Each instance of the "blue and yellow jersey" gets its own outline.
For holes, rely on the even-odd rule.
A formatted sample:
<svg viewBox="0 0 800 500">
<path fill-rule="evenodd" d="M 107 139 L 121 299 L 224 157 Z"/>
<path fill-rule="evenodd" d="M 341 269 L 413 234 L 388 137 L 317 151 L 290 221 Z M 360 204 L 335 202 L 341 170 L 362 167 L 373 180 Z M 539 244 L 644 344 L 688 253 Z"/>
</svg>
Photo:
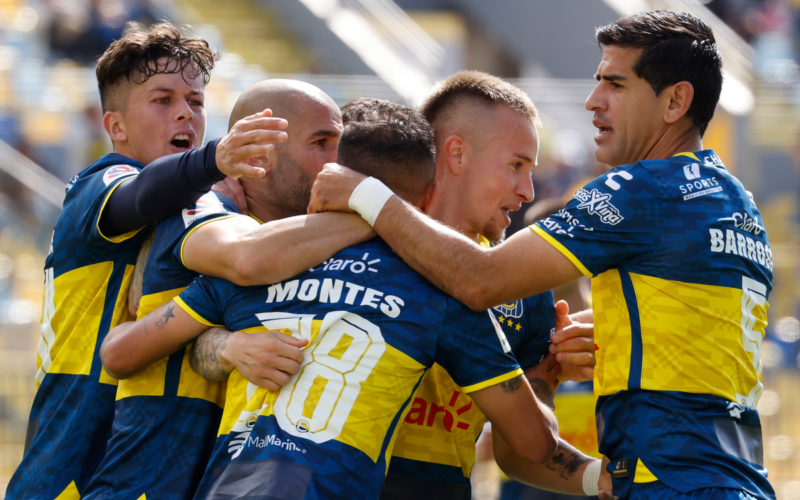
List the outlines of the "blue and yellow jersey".
<svg viewBox="0 0 800 500">
<path fill-rule="evenodd" d="M 475 460 L 476 442 L 487 420 L 485 416 L 472 402 L 470 398 L 441 365 L 435 363 L 425 376 L 413 398 L 409 412 L 400 424 L 386 481 L 381 492 L 382 500 L 412 498 L 471 499 L 470 476 Z M 493 308 L 493 312 L 508 341 L 514 355 L 523 370 L 536 365 L 549 353 L 550 339 L 555 329 L 555 305 L 552 291 Z M 482 239 L 481 244 L 489 247 L 488 240 Z"/>
<path fill-rule="evenodd" d="M 105 454 L 114 415 L 113 405 L 117 382 L 102 369 L 99 348 L 108 331 L 117 324 L 128 320 L 127 295 L 140 245 L 147 234 L 141 230 L 114 237 L 103 235 L 99 228 L 100 216 L 110 196 L 119 185 L 137 175 L 144 165 L 118 154 L 108 154 L 76 175 L 67 185 L 64 206 L 55 226 L 50 251 L 45 264 L 45 284 L 41 336 L 37 350 L 36 392 L 29 420 L 25 454 L 8 487 L 6 499 L 77 499 Z"/>
<path fill-rule="evenodd" d="M 130 378 L 119 381 L 116 397 L 116 410 L 112 434 L 106 455 L 82 498 L 97 499 L 136 500 L 140 498 L 171 500 L 191 499 L 198 485 L 213 447 L 224 404 L 224 384 L 209 383 L 191 369 L 189 362 L 190 345 L 151 365 Z M 142 296 L 137 314 L 138 318 L 142 318 L 171 300 L 187 287 L 198 275 L 184 265 L 182 253 L 184 242 L 198 228 L 208 223 L 239 215 L 235 204 L 226 197 L 208 192 L 191 206 L 155 225 L 153 241 L 146 263 L 142 280 Z"/>
<path fill-rule="evenodd" d="M 665 160 L 649 160 L 617 167 L 579 190 L 564 210 L 530 227 L 571 260 L 592 281 L 597 359 L 594 382 L 600 451 L 611 458 L 615 473 L 614 494 L 624 494 L 632 482 L 660 481 L 684 493 L 699 488 L 721 487 L 745 490 L 759 498 L 775 498 L 762 462 L 760 421 L 755 407 L 762 392 L 760 356 L 773 269 L 772 253 L 759 210 L 741 182 L 729 173 L 712 149 L 694 153 L 684 153 Z"/>
<path fill-rule="evenodd" d="M 269 498 L 324 499 L 370 499 L 378 497 L 390 460 L 395 432 L 424 373 L 436 363 L 445 368 L 466 394 L 507 380 L 522 374 L 501 329 L 495 326 L 489 312 L 475 313 L 440 291 L 401 261 L 383 241 L 376 239 L 341 251 L 323 265 L 273 286 L 239 287 L 221 279 L 202 277 L 178 296 L 175 301 L 198 321 L 247 332 L 278 330 L 309 340 L 301 368 L 279 392 L 271 392 L 247 382 L 237 371 L 231 372 L 217 444 L 195 499 L 220 498 L 230 495 L 246 496 L 254 490 Z"/>
</svg>

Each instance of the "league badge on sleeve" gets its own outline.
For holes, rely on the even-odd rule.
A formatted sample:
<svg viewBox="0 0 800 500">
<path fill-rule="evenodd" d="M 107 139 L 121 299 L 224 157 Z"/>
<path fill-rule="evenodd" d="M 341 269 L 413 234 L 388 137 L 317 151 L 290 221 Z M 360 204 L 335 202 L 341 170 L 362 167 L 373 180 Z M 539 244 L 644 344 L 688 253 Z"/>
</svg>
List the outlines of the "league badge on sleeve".
<svg viewBox="0 0 800 500">
<path fill-rule="evenodd" d="M 225 210 L 223 205 L 213 192 L 209 192 L 197 200 L 196 203 L 187 208 L 182 211 L 182 215 L 185 226 L 187 228 L 200 217 L 216 213 L 224 212 Z"/>
<path fill-rule="evenodd" d="M 123 177 L 126 177 L 134 175 L 138 175 L 139 171 L 137 168 L 131 166 L 125 165 L 117 165 L 109 168 L 104 172 L 103 179 L 105 186 L 109 186 L 113 182 Z"/>
</svg>

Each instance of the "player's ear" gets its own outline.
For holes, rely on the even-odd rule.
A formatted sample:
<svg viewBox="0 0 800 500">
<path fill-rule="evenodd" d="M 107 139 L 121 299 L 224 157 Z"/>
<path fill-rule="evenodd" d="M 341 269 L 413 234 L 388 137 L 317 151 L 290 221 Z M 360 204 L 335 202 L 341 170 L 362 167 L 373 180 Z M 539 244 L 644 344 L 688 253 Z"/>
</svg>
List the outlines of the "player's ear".
<svg viewBox="0 0 800 500">
<path fill-rule="evenodd" d="M 117 111 L 107 111 L 103 117 L 103 127 L 113 142 L 124 142 L 128 140 L 121 114 Z"/>
<path fill-rule="evenodd" d="M 686 115 L 692 103 L 694 95 L 694 90 L 692 84 L 686 81 L 682 81 L 664 89 L 665 97 L 669 99 L 664 115 L 664 119 L 666 123 L 671 124 L 676 122 L 681 118 Z"/>
<path fill-rule="evenodd" d="M 272 154 L 268 154 L 250 158 L 246 161 L 249 165 L 262 168 L 268 173 L 274 168 L 275 163 L 275 159 Z"/>
<path fill-rule="evenodd" d="M 464 140 L 461 136 L 455 134 L 450 136 L 444 141 L 443 146 L 444 157 L 447 168 L 455 175 L 460 175 L 464 167 L 464 157 L 466 144 Z"/>
</svg>

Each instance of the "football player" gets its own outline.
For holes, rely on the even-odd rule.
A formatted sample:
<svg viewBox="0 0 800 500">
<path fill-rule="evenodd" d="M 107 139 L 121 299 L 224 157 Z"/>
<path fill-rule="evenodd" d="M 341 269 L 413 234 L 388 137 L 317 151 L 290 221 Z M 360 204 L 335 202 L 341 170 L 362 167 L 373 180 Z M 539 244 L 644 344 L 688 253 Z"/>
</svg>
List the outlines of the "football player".
<svg viewBox="0 0 800 500">
<path fill-rule="evenodd" d="M 496 77 L 475 70 L 455 73 L 439 84 L 418 109 L 434 127 L 437 156 L 437 193 L 426 212 L 431 217 L 455 229 L 486 248 L 501 241 L 510 222 L 509 214 L 533 199 L 532 171 L 536 154 L 535 131 L 539 123 L 536 107 L 522 90 Z M 386 480 L 381 493 L 381 499 L 471 499 L 470 478 L 476 455 L 476 442 L 486 422 L 485 416 L 439 364 L 433 364 L 414 396 L 410 411 L 401 422 Z M 539 399 L 553 408 L 553 394 L 568 374 L 558 372 L 559 365 L 548 354 L 556 324 L 555 306 L 552 291 L 546 292 L 493 308 L 494 314 L 531 386 Z M 568 492 L 584 494 L 582 475 L 592 460 L 560 439 L 558 452 L 538 470 L 541 476 L 527 481 Z M 593 355 L 593 343 L 590 338 L 584 345 L 590 347 L 589 360 Z"/>
<path fill-rule="evenodd" d="M 598 83 L 585 104 L 594 114 L 596 159 L 615 168 L 580 189 L 564 210 L 516 234 L 503 244 L 489 250 L 419 213 L 379 182 L 339 166 L 325 166 L 313 189 L 310 210 L 358 211 L 406 262 L 447 292 L 477 310 L 540 293 L 583 275 L 592 277 L 597 363 L 594 382 L 600 451 L 610 460 L 614 494 L 623 498 L 775 499 L 763 465 L 760 423 L 755 406 L 762 392 L 760 348 L 764 332 L 773 265 L 769 240 L 755 201 L 713 150 L 704 149 L 701 138 L 715 110 L 722 87 L 722 60 L 711 28 L 699 18 L 683 13 L 656 11 L 625 18 L 596 30 L 603 54 L 597 73 Z"/>
<path fill-rule="evenodd" d="M 269 111 L 243 119 L 223 138 L 201 147 L 205 131 L 204 88 L 216 58 L 206 42 L 165 23 L 146 29 L 131 23 L 121 38 L 113 43 L 98 61 L 97 76 L 104 116 L 103 125 L 112 141 L 114 150 L 72 178 L 66 187 L 64 206 L 56 224 L 45 266 L 44 308 L 37 354 L 37 390 L 30 415 L 23 460 L 8 485 L 6 499 L 31 499 L 78 498 L 104 454 L 111 429 L 117 381 L 102 370 L 98 350 L 108 329 L 128 319 L 127 294 L 139 248 L 147 233 L 141 229 L 178 211 L 208 191 L 213 184 L 226 176 L 264 176 L 264 171 L 245 162 L 248 158 L 265 154 L 286 137 L 284 120 L 270 117 Z"/>
</svg>

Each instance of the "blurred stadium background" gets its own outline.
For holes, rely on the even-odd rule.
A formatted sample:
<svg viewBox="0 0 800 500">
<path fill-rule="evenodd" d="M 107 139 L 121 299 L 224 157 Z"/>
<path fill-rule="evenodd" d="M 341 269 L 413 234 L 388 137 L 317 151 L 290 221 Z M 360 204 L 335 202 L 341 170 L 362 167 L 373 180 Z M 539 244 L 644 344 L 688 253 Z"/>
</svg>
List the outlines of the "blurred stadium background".
<svg viewBox="0 0 800 500">
<path fill-rule="evenodd" d="M 800 0 L 353 0 L 0 0 L 0 492 L 21 459 L 28 413 L 33 396 L 42 294 L 42 269 L 53 225 L 62 204 L 64 182 L 111 148 L 103 129 L 93 63 L 130 19 L 149 24 L 161 18 L 191 25 L 223 55 L 207 88 L 208 140 L 225 134 L 229 112 L 240 90 L 261 79 L 280 76 L 305 80 L 319 86 L 341 104 L 361 95 L 417 104 L 435 81 L 459 69 L 477 69 L 505 77 L 528 92 L 543 114 L 542 149 L 535 175 L 536 201 L 517 215 L 512 229 L 518 229 L 561 204 L 583 181 L 605 171 L 593 158 L 591 115 L 582 106 L 591 89 L 600 53 L 593 41 L 593 28 L 639 11 L 663 8 L 692 12 L 712 24 L 725 59 L 725 82 L 721 103 L 704 139 L 753 193 L 769 230 L 776 265 L 768 328 L 763 346 L 765 392 L 759 404 L 764 430 L 764 457 L 779 499 L 800 499 L 800 251 L 798 235 L 800 187 Z M 560 420 L 576 420 L 569 438 L 586 450 L 596 446 L 589 405 L 561 397 Z M 477 497 L 494 498 L 500 475 L 485 462 L 475 474 Z M 586 285 L 560 291 L 574 301 L 586 300 Z"/>
</svg>

